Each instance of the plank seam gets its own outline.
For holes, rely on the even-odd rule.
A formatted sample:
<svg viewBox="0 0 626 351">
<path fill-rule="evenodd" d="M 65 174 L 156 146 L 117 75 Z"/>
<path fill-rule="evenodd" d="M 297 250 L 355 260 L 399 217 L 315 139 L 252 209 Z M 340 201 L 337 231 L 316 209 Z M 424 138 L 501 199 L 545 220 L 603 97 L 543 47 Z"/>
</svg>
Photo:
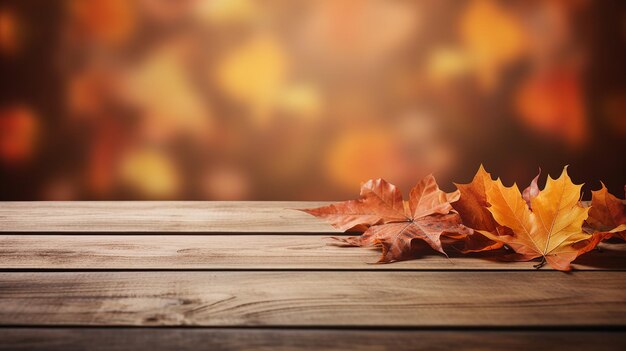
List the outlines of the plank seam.
<svg viewBox="0 0 626 351">
<path fill-rule="evenodd" d="M 260 326 L 250 325 L 217 326 L 203 325 L 156 325 L 152 326 L 140 325 L 92 325 L 70 324 L 56 324 L 52 325 L 40 324 L 34 324 L 30 325 L 26 324 L 2 324 L 0 329 L 105 329 L 156 329 L 181 330 L 196 329 L 219 330 L 308 330 L 312 331 L 319 330 L 370 331 L 451 331 L 466 331 L 470 332 L 479 331 L 490 331 L 499 332 L 503 331 L 526 332 L 555 332 L 559 331 L 568 332 L 615 332 L 617 333 L 626 332 L 626 325 L 578 325 L 574 326 L 548 325 L 537 326 L 531 325 L 507 326 L 465 326 L 461 325 L 431 326 L 376 325 L 368 326 L 334 325 L 317 325 L 313 326 L 297 325 L 264 325 Z"/>
<path fill-rule="evenodd" d="M 559 271 L 548 269 L 544 269 L 538 270 L 533 268 L 501 269 L 471 268 L 435 269 L 403 268 L 405 269 L 383 268 L 370 269 L 366 268 L 254 268 L 101 268 L 25 268 L 0 268 L 0 273 L 44 273 L 67 272 L 75 272 L 79 273 L 86 272 L 190 272 L 378 272 L 382 273 L 397 272 L 430 272 L 434 273 L 453 272 L 493 272 L 497 273 L 502 272 L 519 273 L 536 272 L 540 274 L 547 272 L 555 273 Z M 580 270 L 574 270 L 561 274 L 591 273 L 621 273 L 626 272 L 626 269 L 598 269 L 588 270 L 582 269 Z"/>
</svg>

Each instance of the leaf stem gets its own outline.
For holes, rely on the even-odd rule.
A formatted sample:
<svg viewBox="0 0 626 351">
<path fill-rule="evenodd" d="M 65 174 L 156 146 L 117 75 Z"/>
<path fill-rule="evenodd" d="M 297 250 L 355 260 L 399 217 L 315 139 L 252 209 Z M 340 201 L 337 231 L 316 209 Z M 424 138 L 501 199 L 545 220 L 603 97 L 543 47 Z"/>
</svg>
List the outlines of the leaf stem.
<svg viewBox="0 0 626 351">
<path fill-rule="evenodd" d="M 542 255 L 542 261 L 535 265 L 533 265 L 534 268 L 538 270 L 539 269 L 543 267 L 547 262 L 544 255 L 543 257 Z"/>
</svg>

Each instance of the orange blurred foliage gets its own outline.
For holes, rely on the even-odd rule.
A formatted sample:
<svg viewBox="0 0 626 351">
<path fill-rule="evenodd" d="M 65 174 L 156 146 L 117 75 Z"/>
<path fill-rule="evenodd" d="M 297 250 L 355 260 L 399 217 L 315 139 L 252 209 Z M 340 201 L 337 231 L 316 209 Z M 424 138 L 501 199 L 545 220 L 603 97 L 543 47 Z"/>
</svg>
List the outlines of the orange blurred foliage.
<svg viewBox="0 0 626 351">
<path fill-rule="evenodd" d="M 23 111 L 2 119 L 2 165 L 7 164 L 0 180 L 12 184 L 32 167 L 37 170 L 28 194 L 20 187 L 7 186 L 0 195 L 12 199 L 39 193 L 42 198 L 129 199 L 183 198 L 188 199 L 320 199 L 347 196 L 357 183 L 368 178 L 387 177 L 405 188 L 427 173 L 436 172 L 445 189 L 447 176 L 469 177 L 476 164 L 483 162 L 501 174 L 531 175 L 540 161 L 547 168 L 568 162 L 595 180 L 602 171 L 612 175 L 606 180 L 610 190 L 624 183 L 614 165 L 626 134 L 623 79 L 624 33 L 614 31 L 624 23 L 612 0 L 593 2 L 586 0 L 470 0 L 464 1 L 256 0 L 67 0 L 56 2 L 29 0 L 5 0 L 0 8 L 0 106 L 20 106 Z M 532 149 L 548 150 L 538 155 Z M 600 151 L 608 157 L 594 157 Z"/>
<path fill-rule="evenodd" d="M 585 115 L 585 108 L 581 81 L 579 76 L 570 70 L 559 70 L 551 72 L 540 73 L 530 77 L 520 86 L 515 100 L 518 113 L 522 120 L 527 126 L 543 135 L 554 138 L 565 143 L 571 147 L 581 147 L 587 139 L 588 127 Z"/>
<path fill-rule="evenodd" d="M 469 3 L 468 7 L 463 14 L 459 26 L 459 35 L 470 61 L 476 68 L 482 87 L 488 90 L 495 88 L 502 69 L 507 65 L 520 58 L 527 48 L 527 37 L 522 26 L 520 19 L 507 9 L 503 3 L 495 0 L 476 0 Z"/>
<path fill-rule="evenodd" d="M 201 140 L 208 137 L 212 131 L 213 125 L 209 102 L 198 91 L 194 84 L 192 73 L 186 69 L 185 58 L 186 43 L 174 42 L 156 49 L 136 64 L 125 76 L 125 84 L 122 91 L 127 102 L 140 111 L 141 119 L 140 129 L 144 137 L 152 139 L 166 139 L 183 135 Z"/>
<path fill-rule="evenodd" d="M 71 33 L 79 38 L 83 39 L 90 43 L 96 42 L 114 46 L 124 44 L 129 40 L 136 27 L 136 9 L 133 1 L 119 0 L 70 0 L 66 2 L 69 16 L 76 29 Z"/>
<path fill-rule="evenodd" d="M 250 196 L 252 184 L 244 170 L 230 166 L 216 165 L 205 174 L 202 187 L 207 196 L 210 198 L 218 200 L 244 200 Z"/>
<path fill-rule="evenodd" d="M 391 126 L 372 126 L 352 129 L 339 135 L 335 142 L 331 143 L 324 156 L 327 175 L 333 182 L 344 189 L 348 189 L 368 178 L 379 177 L 393 180 L 399 184 L 411 184 L 417 177 L 449 167 L 452 160 L 448 146 L 440 136 L 436 124 L 426 116 L 409 116 L 396 122 Z"/>
<path fill-rule="evenodd" d="M 262 34 L 249 40 L 225 55 L 211 73 L 216 77 L 218 86 L 227 94 L 237 101 L 247 105 L 254 119 L 250 122 L 266 125 L 278 100 L 279 96 L 287 81 L 290 65 L 288 57 L 277 38 L 266 34 Z"/>
<path fill-rule="evenodd" d="M 155 150 L 149 149 L 144 149 L 132 150 L 123 157 L 118 167 L 117 174 L 121 185 L 129 187 L 140 194 L 142 197 L 150 199 L 171 199 L 176 197 L 180 190 L 181 185 L 181 180 L 178 173 L 178 169 L 169 156 L 165 153 Z"/>
<path fill-rule="evenodd" d="M 393 54 L 420 32 L 421 22 L 419 4 L 399 1 L 321 0 L 314 3 L 303 16 L 301 25 L 298 32 L 298 40 L 302 43 L 301 48 L 310 57 L 319 62 L 344 69 L 370 69 Z"/>
<path fill-rule="evenodd" d="M 37 141 L 40 128 L 36 114 L 26 106 L 18 105 L 0 109 L 0 159 L 4 162 L 12 164 L 17 164 L 25 162 L 32 158 L 36 150 Z"/>
<path fill-rule="evenodd" d="M 8 9 L 0 8 L 0 53 L 9 54 L 14 54 L 18 51 L 20 44 L 18 28 L 18 20 L 14 12 Z"/>
</svg>

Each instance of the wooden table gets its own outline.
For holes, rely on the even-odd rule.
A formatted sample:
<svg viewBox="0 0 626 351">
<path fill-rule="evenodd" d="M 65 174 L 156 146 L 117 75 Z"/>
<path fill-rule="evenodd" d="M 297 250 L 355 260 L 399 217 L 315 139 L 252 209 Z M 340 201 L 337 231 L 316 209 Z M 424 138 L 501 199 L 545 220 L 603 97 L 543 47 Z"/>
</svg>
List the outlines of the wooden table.
<svg viewBox="0 0 626 351">
<path fill-rule="evenodd" d="M 569 274 L 543 269 L 536 271 L 530 263 L 501 263 L 486 256 L 446 258 L 435 254 L 416 260 L 383 265 L 374 264 L 380 252 L 362 248 L 342 248 L 328 245 L 327 235 L 342 235 L 321 220 L 292 209 L 318 206 L 324 203 L 282 202 L 4 202 L 0 206 L 0 350 L 114 350 L 147 348 L 152 350 L 319 349 L 425 350 L 444 349 L 501 349 L 626 350 L 626 243 L 602 244 L 602 252 L 594 252 L 576 262 L 577 271 Z"/>
</svg>

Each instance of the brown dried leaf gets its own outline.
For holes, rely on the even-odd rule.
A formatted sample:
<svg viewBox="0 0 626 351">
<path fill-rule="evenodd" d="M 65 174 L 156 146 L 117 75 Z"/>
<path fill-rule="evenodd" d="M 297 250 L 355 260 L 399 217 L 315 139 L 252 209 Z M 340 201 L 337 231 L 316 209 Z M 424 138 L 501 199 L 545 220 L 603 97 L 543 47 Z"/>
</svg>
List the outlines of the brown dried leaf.
<svg viewBox="0 0 626 351">
<path fill-rule="evenodd" d="M 487 209 L 488 205 L 486 195 L 486 190 L 490 188 L 493 184 L 491 176 L 481 164 L 471 183 L 467 184 L 455 184 L 460 192 L 460 196 L 458 200 L 452 203 L 453 208 L 457 211 L 462 219 L 464 225 L 472 229 L 479 231 L 486 231 L 491 233 L 496 236 L 507 228 L 501 228 L 494 219 L 490 211 Z M 460 250 L 463 252 L 477 252 L 501 248 L 503 245 L 501 242 L 489 239 L 479 232 L 475 232 L 464 237 L 464 247 Z"/>
<path fill-rule="evenodd" d="M 616 237 L 626 240 L 626 207 L 623 201 L 608 192 L 603 182 L 602 187 L 599 191 L 592 191 L 592 198 L 591 207 L 589 211 L 589 216 L 586 221 L 594 230 L 602 232 L 607 232 L 605 238 Z M 617 230 L 620 226 L 624 226 L 623 230 Z"/>
<path fill-rule="evenodd" d="M 471 232 L 461 224 L 461 219 L 458 214 L 453 212 L 446 193 L 438 188 L 434 176 L 428 175 L 411 190 L 408 202 L 403 201 L 400 191 L 393 185 L 381 179 L 371 180 L 361 185 L 361 198 L 314 209 L 307 209 L 303 211 L 318 217 L 326 219 L 334 226 L 342 230 L 365 230 L 363 235 L 344 238 L 334 238 L 349 246 L 380 246 L 384 251 L 378 263 L 386 263 L 406 259 L 412 257 L 412 240 L 417 239 L 422 240 L 435 250 L 444 254 L 440 238 L 442 234 L 451 233 L 458 235 L 466 235 Z M 456 197 L 452 193 L 451 198 Z"/>
</svg>

